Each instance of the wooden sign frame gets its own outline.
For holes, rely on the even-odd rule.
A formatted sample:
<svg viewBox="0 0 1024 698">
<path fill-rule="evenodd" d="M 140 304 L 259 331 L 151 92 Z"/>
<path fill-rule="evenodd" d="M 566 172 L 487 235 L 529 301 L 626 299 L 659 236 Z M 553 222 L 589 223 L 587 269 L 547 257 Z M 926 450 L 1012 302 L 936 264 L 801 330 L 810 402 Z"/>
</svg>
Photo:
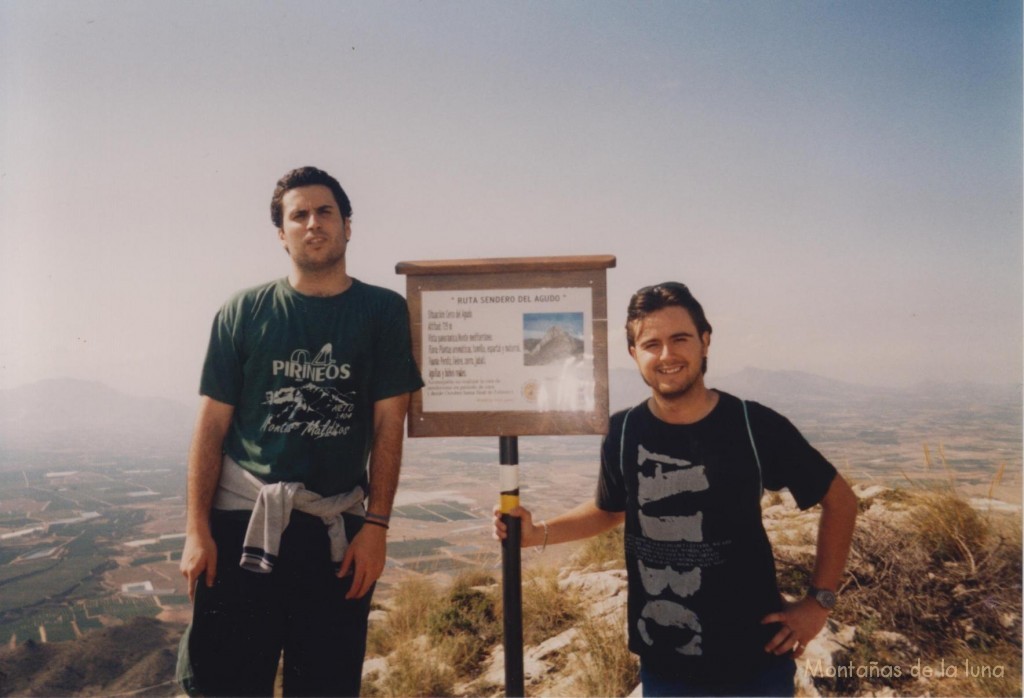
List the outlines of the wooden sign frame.
<svg viewBox="0 0 1024 698">
<path fill-rule="evenodd" d="M 590 256 L 476 259 L 399 262 L 395 272 L 406 276 L 413 351 L 427 386 L 413 395 L 408 426 L 409 437 L 450 436 L 508 436 L 606 433 L 608 420 L 607 269 L 614 267 L 617 259 L 610 255 Z M 424 309 L 441 298 L 458 297 L 458 302 L 479 303 L 506 301 L 513 306 L 527 297 L 523 294 L 501 294 L 496 291 L 564 291 L 563 295 L 581 299 L 589 293 L 591 305 L 590 309 L 589 343 L 592 350 L 593 382 L 592 409 L 579 410 L 563 409 L 490 409 L 480 406 L 462 409 L 424 411 L 425 392 L 431 388 L 433 366 L 425 355 L 425 350 L 438 351 L 425 337 L 428 326 L 437 327 L 423 318 Z M 486 312 L 486 308 L 474 305 L 478 312 Z M 463 351 L 474 351 L 468 344 Z M 485 350 L 479 344 L 475 351 Z M 442 399 L 428 398 L 436 403 Z M 443 295 L 435 292 L 454 292 Z"/>
</svg>

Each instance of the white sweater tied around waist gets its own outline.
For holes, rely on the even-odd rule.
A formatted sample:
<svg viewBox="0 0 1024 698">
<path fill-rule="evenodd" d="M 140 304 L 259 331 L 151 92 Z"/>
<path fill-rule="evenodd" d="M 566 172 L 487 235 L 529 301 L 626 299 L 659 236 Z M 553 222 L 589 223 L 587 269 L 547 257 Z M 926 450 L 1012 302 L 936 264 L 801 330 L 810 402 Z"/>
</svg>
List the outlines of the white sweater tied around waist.
<svg viewBox="0 0 1024 698">
<path fill-rule="evenodd" d="M 248 510 L 252 512 L 245 535 L 240 566 L 244 569 L 259 573 L 271 573 L 279 552 L 281 535 L 288 526 L 293 509 L 318 517 L 326 524 L 332 562 L 339 563 L 343 560 L 348 544 L 343 513 L 365 517 L 364 494 L 362 486 L 345 493 L 325 497 L 308 490 L 302 483 L 290 482 L 266 483 L 245 469 L 225 454 L 213 507 L 220 510 Z"/>
</svg>

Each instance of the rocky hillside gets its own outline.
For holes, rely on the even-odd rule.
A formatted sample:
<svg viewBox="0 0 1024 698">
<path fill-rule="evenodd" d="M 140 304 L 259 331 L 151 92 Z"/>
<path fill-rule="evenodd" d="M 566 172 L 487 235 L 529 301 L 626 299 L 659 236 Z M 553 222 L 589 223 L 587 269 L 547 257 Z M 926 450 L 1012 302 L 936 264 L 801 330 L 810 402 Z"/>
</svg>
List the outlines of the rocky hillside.
<svg viewBox="0 0 1024 698">
<path fill-rule="evenodd" d="M 1021 586 L 1019 513 L 990 500 L 967 502 L 951 492 L 857 486 L 861 511 L 848 573 L 841 590 L 841 605 L 798 663 L 797 695 L 1021 695 Z M 524 581 L 525 671 L 527 695 L 639 695 L 633 660 L 624 650 L 626 579 L 612 541 L 600 553 L 584 547 L 572 562 L 558 559 L 557 547 L 544 553 L 555 564 L 566 564 L 563 568 L 538 572 Z M 479 578 L 432 602 L 421 586 L 416 601 L 402 597 L 403 588 L 372 619 L 377 631 L 392 634 L 392 641 L 376 647 L 366 666 L 367 693 L 388 696 L 413 695 L 504 696 L 503 652 L 500 643 L 500 588 L 494 579 Z M 800 512 L 787 494 L 768 494 L 763 502 L 765 522 L 779 561 L 780 583 L 787 594 L 802 594 L 813 561 L 818 511 Z M 471 656 L 452 650 L 446 642 L 463 634 L 463 644 L 477 645 Z M 554 624 L 534 611 L 562 606 L 565 620 Z M 536 623 L 548 627 L 546 632 L 530 632 Z M 410 606 L 417 606 L 423 615 L 410 614 Z"/>
<path fill-rule="evenodd" d="M 173 682 L 176 644 L 181 628 L 149 618 L 138 617 L 123 625 L 93 631 L 80 641 L 40 644 L 31 641 L 0 650 L 0 695 L 23 696 L 112 696 L 129 694 L 139 696 L 170 696 L 180 693 Z"/>
<path fill-rule="evenodd" d="M 1021 536 L 1019 508 L 984 499 L 965 500 L 951 490 L 857 486 L 861 512 L 839 606 L 822 634 L 809 645 L 797 668 L 797 696 L 1021 695 Z M 524 666 L 528 696 L 638 696 L 635 659 L 625 650 L 625 579 L 621 558 L 621 534 L 613 532 L 579 547 L 570 557 L 566 546 L 524 552 Z M 505 694 L 499 582 L 489 572 L 477 571 L 442 589 L 421 575 L 405 578 L 372 614 L 363 693 L 370 696 L 501 696 Z M 93 631 L 79 641 L 42 645 L 31 643 L 0 649 L 0 696 L 174 695 L 173 664 L 180 627 L 141 617 L 125 625 Z M 788 494 L 767 494 L 763 503 L 764 521 L 775 548 L 781 587 L 790 595 L 802 594 L 813 559 L 818 512 L 798 512 Z"/>
</svg>

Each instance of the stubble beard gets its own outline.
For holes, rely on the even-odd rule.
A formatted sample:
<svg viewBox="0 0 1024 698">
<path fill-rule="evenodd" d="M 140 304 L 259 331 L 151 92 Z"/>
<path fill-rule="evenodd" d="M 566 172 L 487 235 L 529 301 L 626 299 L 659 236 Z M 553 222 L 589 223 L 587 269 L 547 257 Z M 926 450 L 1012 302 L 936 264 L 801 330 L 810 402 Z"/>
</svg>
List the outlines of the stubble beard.
<svg viewBox="0 0 1024 698">
<path fill-rule="evenodd" d="M 293 254 L 290 248 L 286 247 L 286 251 L 289 255 L 296 268 L 304 273 L 311 274 L 320 274 L 336 269 L 344 264 L 346 251 L 335 252 L 320 260 L 316 260 L 305 254 Z"/>
<path fill-rule="evenodd" d="M 697 387 L 700 382 L 704 374 L 698 374 L 678 388 L 671 390 L 662 390 L 658 387 L 657 382 L 653 383 L 643 376 L 644 382 L 650 387 L 657 398 L 665 402 L 674 402 L 680 400 L 689 396 L 697 391 Z"/>
</svg>

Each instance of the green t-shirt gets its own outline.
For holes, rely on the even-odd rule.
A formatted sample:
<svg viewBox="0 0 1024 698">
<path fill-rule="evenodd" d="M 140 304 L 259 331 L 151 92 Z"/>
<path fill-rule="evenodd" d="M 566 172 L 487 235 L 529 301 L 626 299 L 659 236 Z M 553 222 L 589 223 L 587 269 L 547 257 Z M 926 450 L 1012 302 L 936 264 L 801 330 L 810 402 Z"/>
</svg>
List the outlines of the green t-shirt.
<svg viewBox="0 0 1024 698">
<path fill-rule="evenodd" d="M 215 315 L 199 393 L 236 407 L 223 449 L 238 464 L 268 482 L 301 482 L 309 489 L 327 497 L 366 484 L 366 468 L 373 438 L 373 402 L 420 389 L 423 384 L 411 353 L 408 311 L 404 299 L 398 293 L 355 280 L 346 292 L 327 298 L 306 296 L 296 292 L 286 278 L 235 294 Z"/>
</svg>

